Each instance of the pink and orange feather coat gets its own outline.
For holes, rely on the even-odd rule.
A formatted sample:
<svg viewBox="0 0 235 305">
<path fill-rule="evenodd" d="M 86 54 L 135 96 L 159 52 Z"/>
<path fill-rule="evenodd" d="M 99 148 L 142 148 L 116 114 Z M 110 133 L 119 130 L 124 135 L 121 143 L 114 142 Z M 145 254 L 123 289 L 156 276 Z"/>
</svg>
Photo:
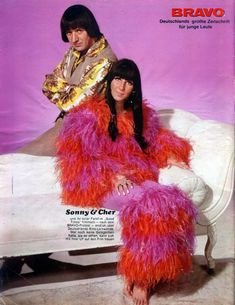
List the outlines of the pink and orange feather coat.
<svg viewBox="0 0 235 305">
<path fill-rule="evenodd" d="M 134 195 L 120 199 L 124 202 L 119 212 L 119 218 L 122 225 L 122 233 L 123 245 L 120 251 L 120 261 L 118 267 L 119 273 L 123 275 L 130 284 L 134 283 L 139 286 L 149 288 L 161 280 L 168 281 L 176 279 L 180 274 L 191 271 L 191 261 L 194 245 L 194 224 L 197 214 L 195 207 L 189 198 L 175 186 L 165 186 L 158 183 L 159 169 L 166 167 L 169 159 L 173 158 L 177 161 L 189 165 L 191 148 L 189 141 L 179 137 L 171 131 L 161 127 L 155 111 L 143 102 L 143 135 L 148 143 L 148 147 L 143 151 L 134 138 L 133 117 L 131 110 L 117 115 L 117 125 L 119 134 L 114 142 L 109 135 L 108 128 L 111 115 L 109 108 L 104 99 L 100 97 L 91 97 L 84 103 L 73 109 L 65 119 L 59 136 L 57 140 L 57 165 L 62 191 L 61 197 L 62 203 L 82 207 L 93 207 L 98 208 L 102 207 L 103 202 L 110 199 L 114 191 L 114 182 L 117 175 L 124 175 L 135 184 L 133 191 Z"/>
</svg>

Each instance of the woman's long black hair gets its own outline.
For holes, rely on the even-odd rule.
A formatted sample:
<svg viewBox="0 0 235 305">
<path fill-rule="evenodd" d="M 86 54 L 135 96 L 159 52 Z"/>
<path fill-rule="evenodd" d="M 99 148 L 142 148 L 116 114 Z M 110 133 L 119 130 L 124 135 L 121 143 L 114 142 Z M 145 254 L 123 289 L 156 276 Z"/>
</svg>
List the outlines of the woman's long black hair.
<svg viewBox="0 0 235 305">
<path fill-rule="evenodd" d="M 106 99 L 106 101 L 109 106 L 111 113 L 111 118 L 109 124 L 109 133 L 113 141 L 117 138 L 118 134 L 116 114 L 115 101 L 111 93 L 111 83 L 114 78 L 117 77 L 133 82 L 133 90 L 131 94 L 124 104 L 124 109 L 132 109 L 133 113 L 134 125 L 134 136 L 143 151 L 148 145 L 146 141 L 142 135 L 143 127 L 142 97 L 141 81 L 140 74 L 139 70 L 137 66 L 132 60 L 128 59 L 122 59 L 114 63 L 110 71 L 107 76 Z"/>
</svg>

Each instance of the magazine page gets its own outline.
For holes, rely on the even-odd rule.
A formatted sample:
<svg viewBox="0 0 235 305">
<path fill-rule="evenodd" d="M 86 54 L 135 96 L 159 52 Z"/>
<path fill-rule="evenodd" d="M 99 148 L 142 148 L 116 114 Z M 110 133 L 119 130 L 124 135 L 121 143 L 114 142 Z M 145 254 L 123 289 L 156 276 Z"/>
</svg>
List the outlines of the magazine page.
<svg viewBox="0 0 235 305">
<path fill-rule="evenodd" d="M 23 0 L 1 0 L 1 34 L 2 40 L 1 59 L 0 156 L 0 305 L 90 304 L 199 304 L 210 302 L 217 304 L 233 304 L 234 239 L 232 235 L 234 223 L 234 208 L 232 204 L 234 157 L 233 127 L 234 119 L 234 8 L 232 0 L 165 0 L 161 1 L 121 0 L 83 0 L 79 3 L 68 0 L 36 1 Z"/>
</svg>

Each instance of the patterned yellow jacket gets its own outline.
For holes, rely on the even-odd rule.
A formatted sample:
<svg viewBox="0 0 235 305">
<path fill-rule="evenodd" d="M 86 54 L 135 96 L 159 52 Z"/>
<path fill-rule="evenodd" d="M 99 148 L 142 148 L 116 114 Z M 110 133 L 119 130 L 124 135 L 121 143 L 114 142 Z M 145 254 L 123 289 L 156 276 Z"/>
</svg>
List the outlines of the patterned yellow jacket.
<svg viewBox="0 0 235 305">
<path fill-rule="evenodd" d="M 85 55 L 81 56 L 79 52 L 72 47 L 67 51 L 62 61 L 54 70 L 51 74 L 46 75 L 46 78 L 43 84 L 43 92 L 49 99 L 52 103 L 56 104 L 60 110 L 67 111 L 78 105 L 89 96 L 98 93 L 103 93 L 105 85 L 104 79 L 111 67 L 112 63 L 118 59 L 116 57 L 108 43 L 103 36 L 87 51 Z"/>
</svg>

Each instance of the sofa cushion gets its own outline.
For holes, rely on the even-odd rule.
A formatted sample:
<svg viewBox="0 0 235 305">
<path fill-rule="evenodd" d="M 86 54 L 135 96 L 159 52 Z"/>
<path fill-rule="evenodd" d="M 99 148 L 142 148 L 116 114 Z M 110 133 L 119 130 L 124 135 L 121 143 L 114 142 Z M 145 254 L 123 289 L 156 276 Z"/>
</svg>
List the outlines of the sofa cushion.
<svg viewBox="0 0 235 305">
<path fill-rule="evenodd" d="M 162 184 L 168 185 L 173 184 L 177 186 L 187 194 L 194 203 L 199 209 L 203 209 L 207 207 L 211 202 L 211 198 L 212 191 L 199 176 L 195 175 L 191 170 L 185 169 L 176 166 L 173 166 L 160 170 L 159 181 Z"/>
</svg>

